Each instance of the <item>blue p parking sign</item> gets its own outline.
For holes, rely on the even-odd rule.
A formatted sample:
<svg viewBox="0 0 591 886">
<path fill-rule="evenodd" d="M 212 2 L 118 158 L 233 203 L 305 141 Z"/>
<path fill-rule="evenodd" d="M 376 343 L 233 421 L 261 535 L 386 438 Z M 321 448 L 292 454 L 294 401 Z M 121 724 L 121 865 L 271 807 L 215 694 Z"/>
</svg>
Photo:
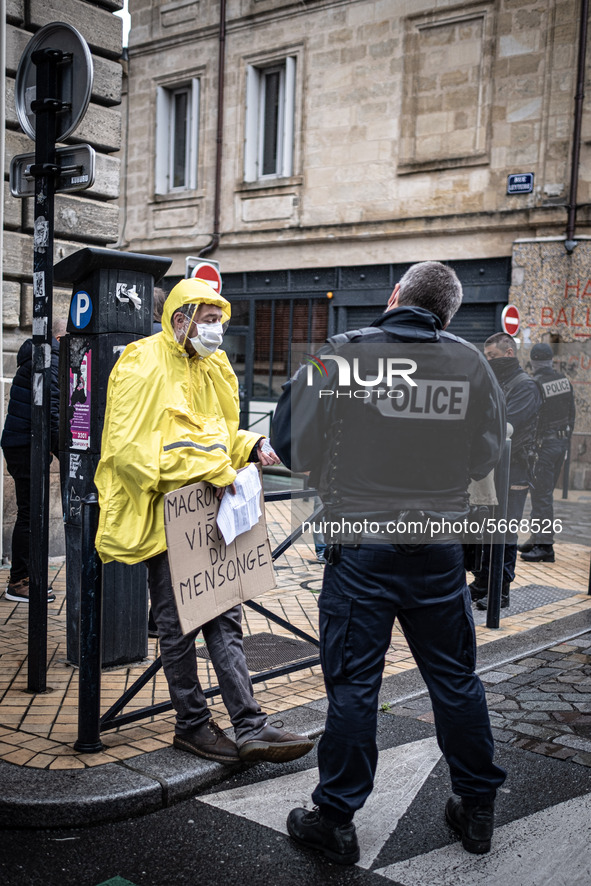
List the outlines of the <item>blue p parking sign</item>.
<svg viewBox="0 0 591 886">
<path fill-rule="evenodd" d="M 70 314 L 72 321 L 77 329 L 82 329 L 86 327 L 90 321 L 92 314 L 93 308 L 90 296 L 86 291 L 80 290 L 73 295 L 70 310 Z"/>
</svg>

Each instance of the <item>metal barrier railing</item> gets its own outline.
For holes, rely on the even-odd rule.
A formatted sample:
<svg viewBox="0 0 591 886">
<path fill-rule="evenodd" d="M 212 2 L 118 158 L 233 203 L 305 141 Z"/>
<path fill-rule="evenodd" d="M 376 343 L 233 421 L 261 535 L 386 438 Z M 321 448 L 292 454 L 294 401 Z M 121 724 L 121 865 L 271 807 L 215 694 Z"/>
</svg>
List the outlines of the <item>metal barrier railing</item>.
<svg viewBox="0 0 591 886">
<path fill-rule="evenodd" d="M 260 417 L 252 421 L 248 425 L 247 430 L 251 431 L 255 428 L 257 424 L 260 424 L 266 421 L 268 424 L 264 427 L 270 427 L 270 423 L 272 419 L 274 414 L 274 409 L 266 411 L 249 411 L 249 419 L 253 416 L 257 415 Z"/>
<path fill-rule="evenodd" d="M 495 485 L 497 492 L 498 505 L 496 507 L 496 531 L 491 535 L 490 544 L 490 558 L 487 613 L 486 626 L 491 629 L 499 629 L 503 576 L 505 538 L 506 534 L 498 529 L 499 521 L 506 518 L 508 497 L 511 448 L 511 440 L 507 439 L 504 445 L 502 455 L 495 471 Z"/>
<path fill-rule="evenodd" d="M 100 717 L 102 578 L 102 565 L 94 545 L 98 522 L 98 498 L 93 493 L 82 500 L 82 533 L 81 556 L 82 560 L 80 622 L 80 653 L 78 738 L 75 744 L 76 751 L 93 753 L 99 751 L 103 746 L 100 740 L 100 733 L 173 709 L 170 700 L 122 714 L 121 712 L 162 667 L 161 657 L 156 659 L 104 714 Z M 498 531 L 490 539 L 490 560 L 487 617 L 487 628 L 499 628 L 500 617 L 505 534 Z M 499 501 L 497 512 L 498 518 L 506 516 L 511 445 L 507 439 L 496 473 L 497 496 Z M 313 656 L 251 675 L 253 684 L 315 666 L 321 662 L 319 656 Z M 245 605 L 300 638 L 319 648 L 318 639 L 250 599 Z M 315 497 L 318 493 L 313 489 L 267 492 L 264 497 L 266 503 L 300 498 L 307 499 Z M 302 523 L 272 551 L 273 563 L 303 534 L 303 528 Z M 324 510 L 321 503 L 308 518 L 308 522 L 315 522 Z M 219 685 L 203 691 L 208 699 L 221 693 Z"/>
<path fill-rule="evenodd" d="M 83 565 L 81 578 L 80 637 L 79 698 L 78 733 L 75 749 L 81 752 L 94 753 L 103 747 L 99 737 L 101 733 L 154 715 L 172 710 L 172 703 L 168 701 L 134 710 L 124 714 L 120 713 L 162 667 L 161 657 L 157 658 L 144 672 L 101 717 L 100 711 L 101 659 L 102 564 L 94 546 L 94 542 L 98 525 L 98 498 L 94 494 L 82 499 L 82 533 L 81 556 Z M 320 664 L 320 656 L 313 656 L 251 675 L 253 684 Z M 318 639 L 250 599 L 245 605 L 302 639 L 319 648 Z M 265 502 L 309 498 L 316 494 L 314 490 L 303 489 L 271 492 L 264 494 Z M 300 524 L 272 553 L 273 562 L 280 556 L 302 535 L 303 528 Z M 219 685 L 203 691 L 208 699 L 221 693 Z M 310 517 L 310 521 L 316 520 L 323 511 L 320 505 Z"/>
</svg>

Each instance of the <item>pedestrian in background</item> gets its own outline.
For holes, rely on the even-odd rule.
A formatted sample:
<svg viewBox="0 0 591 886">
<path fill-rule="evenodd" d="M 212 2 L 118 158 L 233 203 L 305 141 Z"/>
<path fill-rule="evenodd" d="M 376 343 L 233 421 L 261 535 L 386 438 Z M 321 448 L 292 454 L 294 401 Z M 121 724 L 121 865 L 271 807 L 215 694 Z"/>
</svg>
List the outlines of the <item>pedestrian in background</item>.
<svg viewBox="0 0 591 886">
<path fill-rule="evenodd" d="M 153 334 L 155 334 L 162 331 L 162 327 L 161 320 L 165 301 L 167 297 L 167 293 L 160 287 L 154 287 L 153 296 Z"/>
<path fill-rule="evenodd" d="M 8 584 L 5 593 L 6 598 L 13 602 L 29 603 L 30 504 L 31 466 L 31 435 L 32 431 L 31 408 L 32 365 L 33 343 L 29 337 L 21 346 L 17 355 L 17 369 L 11 386 L 7 413 L 0 441 L 8 471 L 14 481 L 17 513 L 12 535 L 11 565 Z M 57 457 L 59 450 L 59 340 L 65 332 L 66 321 L 59 320 L 54 323 L 51 353 L 51 427 L 50 452 Z M 55 594 L 49 588 L 48 602 L 55 601 Z"/>
<path fill-rule="evenodd" d="M 378 700 L 384 662 L 396 617 L 430 692 L 439 745 L 449 766 L 454 796 L 447 801 L 445 816 L 469 852 L 481 853 L 490 850 L 496 793 L 506 775 L 493 761 L 494 748 L 484 689 L 475 671 L 476 644 L 461 543 L 449 537 L 438 543 L 385 536 L 385 543 L 379 543 L 381 532 L 406 520 L 447 519 L 468 515 L 468 478 L 482 479 L 496 464 L 506 435 L 503 396 L 486 360 L 476 347 L 444 331 L 462 301 L 462 287 L 453 270 L 435 261 L 411 266 L 393 291 L 384 314 L 369 328 L 332 337 L 319 355 L 328 375 L 315 374 L 303 366 L 286 385 L 274 415 L 272 441 L 277 453 L 291 470 L 308 471 L 325 504 L 327 521 L 342 522 L 342 531 L 328 542 L 323 584 L 319 602 L 320 652 L 329 705 L 325 731 L 318 745 L 319 782 L 312 795 L 316 809 L 295 808 L 287 819 L 288 832 L 299 844 L 319 851 L 335 862 L 353 865 L 360 856 L 353 816 L 372 792 L 378 756 L 376 739 Z M 346 384 L 339 389 L 341 367 L 356 359 L 356 378 L 375 378 L 378 357 L 387 362 L 391 353 L 398 354 L 397 363 L 417 363 L 411 381 L 382 382 L 382 396 L 356 397 Z M 374 531 L 348 529 L 365 523 L 374 526 Z"/>
<path fill-rule="evenodd" d="M 531 348 L 530 357 L 533 368 L 533 377 L 540 389 L 542 404 L 538 419 L 535 465 L 531 491 L 531 521 L 532 529 L 530 537 L 524 544 L 518 546 L 522 560 L 529 562 L 554 562 L 554 518 L 553 495 L 561 470 L 564 465 L 575 423 L 576 412 L 573 388 L 567 377 L 552 367 L 553 353 L 550 344 L 538 343 Z"/>
</svg>

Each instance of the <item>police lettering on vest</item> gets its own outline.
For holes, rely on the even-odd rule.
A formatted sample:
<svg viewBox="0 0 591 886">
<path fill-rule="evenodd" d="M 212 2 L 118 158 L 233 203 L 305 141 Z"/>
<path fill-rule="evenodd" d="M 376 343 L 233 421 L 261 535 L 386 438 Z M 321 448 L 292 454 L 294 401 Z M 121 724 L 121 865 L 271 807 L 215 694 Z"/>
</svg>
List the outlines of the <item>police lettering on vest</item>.
<svg viewBox="0 0 591 886">
<path fill-rule="evenodd" d="M 569 380 L 565 377 L 563 377 L 541 383 L 544 399 L 563 394 L 568 394 L 571 390 L 571 386 Z"/>
<path fill-rule="evenodd" d="M 467 380 L 417 379 L 413 388 L 402 383 L 397 384 L 392 390 L 397 396 L 390 396 L 390 392 L 382 388 L 373 392 L 371 402 L 384 417 L 451 421 L 464 420 L 468 408 L 470 385 Z"/>
</svg>

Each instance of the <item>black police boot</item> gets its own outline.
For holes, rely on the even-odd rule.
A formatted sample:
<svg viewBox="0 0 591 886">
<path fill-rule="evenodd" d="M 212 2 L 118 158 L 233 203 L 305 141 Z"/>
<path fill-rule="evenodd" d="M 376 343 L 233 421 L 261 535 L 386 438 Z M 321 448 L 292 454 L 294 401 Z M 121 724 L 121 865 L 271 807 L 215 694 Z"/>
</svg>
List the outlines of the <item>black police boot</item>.
<svg viewBox="0 0 591 886">
<path fill-rule="evenodd" d="M 461 837 L 462 845 L 466 851 L 476 854 L 481 854 L 489 852 L 491 847 L 491 840 L 494 829 L 494 803 L 475 805 L 466 805 L 462 799 L 452 796 L 447 802 L 445 810 L 445 818 L 450 827 Z"/>
<path fill-rule="evenodd" d="M 360 854 L 355 827 L 353 823 L 339 825 L 323 817 L 317 807 L 310 811 L 303 808 L 294 808 L 289 814 L 287 820 L 287 829 L 290 836 L 300 845 L 319 851 L 332 861 L 341 864 L 354 864 L 359 860 Z"/>
<path fill-rule="evenodd" d="M 517 545 L 517 550 L 521 553 L 529 552 L 535 547 L 536 543 L 531 536 L 526 542 Z"/>
<path fill-rule="evenodd" d="M 501 595 L 501 608 L 505 608 L 509 607 L 510 603 L 510 583 L 503 583 Z M 482 611 L 486 611 L 488 606 L 488 599 L 487 598 L 476 601 L 476 608 Z"/>
<path fill-rule="evenodd" d="M 472 601 L 475 602 L 484 598 L 487 596 L 488 590 L 487 586 L 480 584 L 477 579 L 468 585 Z"/>
<path fill-rule="evenodd" d="M 552 544 L 536 544 L 531 550 L 521 554 L 521 559 L 527 562 L 555 562 L 555 556 L 553 546 Z"/>
</svg>

